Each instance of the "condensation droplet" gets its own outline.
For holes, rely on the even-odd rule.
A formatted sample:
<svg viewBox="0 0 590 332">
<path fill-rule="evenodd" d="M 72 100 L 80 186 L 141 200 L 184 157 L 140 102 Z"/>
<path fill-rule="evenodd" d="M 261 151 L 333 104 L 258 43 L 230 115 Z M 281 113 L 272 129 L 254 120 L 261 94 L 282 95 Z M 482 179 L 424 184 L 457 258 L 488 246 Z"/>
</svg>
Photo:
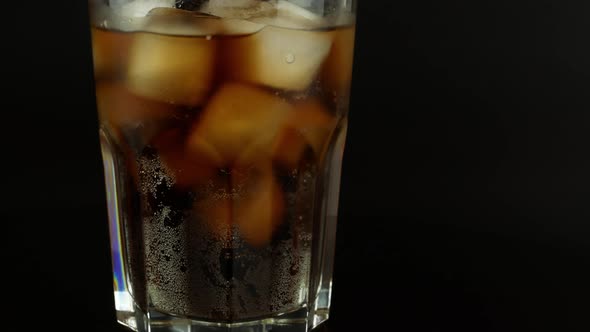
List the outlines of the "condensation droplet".
<svg viewBox="0 0 590 332">
<path fill-rule="evenodd" d="M 285 61 L 290 64 L 294 63 L 295 62 L 295 58 L 294 54 L 290 53 L 287 53 L 285 56 Z"/>
</svg>

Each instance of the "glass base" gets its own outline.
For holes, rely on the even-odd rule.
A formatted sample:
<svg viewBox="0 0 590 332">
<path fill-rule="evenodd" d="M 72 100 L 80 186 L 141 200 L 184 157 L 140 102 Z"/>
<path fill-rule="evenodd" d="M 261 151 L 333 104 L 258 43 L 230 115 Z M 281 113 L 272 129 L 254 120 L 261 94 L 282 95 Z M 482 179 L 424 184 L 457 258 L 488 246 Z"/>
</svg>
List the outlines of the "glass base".
<svg viewBox="0 0 590 332">
<path fill-rule="evenodd" d="M 233 323 L 218 323 L 202 321 L 179 317 L 169 315 L 155 311 L 151 311 L 146 315 L 137 310 L 126 312 L 128 315 L 118 312 L 118 322 L 132 330 L 139 332 L 272 332 L 307 332 L 320 323 L 327 319 L 327 310 L 325 315 L 313 315 L 310 322 L 309 309 L 304 307 L 296 311 L 284 314 L 280 314 L 273 317 L 255 320 Z"/>
</svg>

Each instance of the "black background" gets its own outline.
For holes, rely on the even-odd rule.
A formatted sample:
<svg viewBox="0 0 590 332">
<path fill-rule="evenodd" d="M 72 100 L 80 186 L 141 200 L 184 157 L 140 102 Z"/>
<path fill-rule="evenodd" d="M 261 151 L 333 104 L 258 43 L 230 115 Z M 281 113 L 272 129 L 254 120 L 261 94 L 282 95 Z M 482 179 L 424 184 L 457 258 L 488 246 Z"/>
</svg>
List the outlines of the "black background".
<svg viewBox="0 0 590 332">
<path fill-rule="evenodd" d="M 344 164 L 334 286 L 333 313 L 325 331 L 588 331 L 590 327 L 590 150 L 590 5 L 580 1 L 439 1 L 360 1 L 359 6 L 351 118 Z M 58 331 L 122 331 L 114 321 L 104 193 L 93 94 L 90 45 L 85 0 L 68 1 L 3 3 L 2 38 L 2 157 L 1 252 L 3 326 L 28 330 L 57 326 Z"/>
</svg>

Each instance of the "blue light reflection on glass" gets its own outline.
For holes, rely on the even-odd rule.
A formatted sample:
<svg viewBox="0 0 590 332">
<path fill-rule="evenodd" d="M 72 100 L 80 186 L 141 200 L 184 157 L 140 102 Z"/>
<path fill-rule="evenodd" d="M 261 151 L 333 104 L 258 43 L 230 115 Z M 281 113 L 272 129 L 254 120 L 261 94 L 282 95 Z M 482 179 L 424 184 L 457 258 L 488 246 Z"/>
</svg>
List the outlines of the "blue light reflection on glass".
<svg viewBox="0 0 590 332">
<path fill-rule="evenodd" d="M 111 253 L 113 276 L 113 285 L 115 291 L 123 291 L 127 290 L 123 252 L 121 230 L 122 226 L 121 224 L 120 211 L 118 202 L 115 164 L 109 147 L 109 143 L 104 134 L 101 133 L 101 149 L 103 158 L 103 162 L 107 201 L 107 209 L 108 213 Z"/>
</svg>

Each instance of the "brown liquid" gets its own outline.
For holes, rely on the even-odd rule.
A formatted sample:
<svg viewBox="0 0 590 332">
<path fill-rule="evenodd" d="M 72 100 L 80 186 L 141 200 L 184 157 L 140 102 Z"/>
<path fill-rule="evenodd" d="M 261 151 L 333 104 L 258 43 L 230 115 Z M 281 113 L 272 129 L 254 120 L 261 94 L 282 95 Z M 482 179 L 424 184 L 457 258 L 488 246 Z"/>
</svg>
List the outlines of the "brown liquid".
<svg viewBox="0 0 590 332">
<path fill-rule="evenodd" d="M 161 312 L 205 320 L 236 321 L 296 310 L 306 301 L 311 255 L 311 236 L 318 197 L 317 189 L 318 175 L 332 139 L 337 135 L 347 110 L 354 31 L 352 26 L 319 30 L 297 30 L 266 26 L 252 32 L 219 28 L 226 21 L 202 17 L 191 17 L 178 29 L 157 17 L 154 32 L 122 32 L 93 26 L 92 30 L 97 99 L 101 127 L 117 165 L 120 178 L 127 179 L 118 188 L 124 210 L 123 232 L 134 298 L 143 309 L 150 307 Z M 167 27 L 172 32 L 194 32 L 194 36 L 161 34 Z M 206 31 L 212 21 L 216 29 Z"/>
</svg>

